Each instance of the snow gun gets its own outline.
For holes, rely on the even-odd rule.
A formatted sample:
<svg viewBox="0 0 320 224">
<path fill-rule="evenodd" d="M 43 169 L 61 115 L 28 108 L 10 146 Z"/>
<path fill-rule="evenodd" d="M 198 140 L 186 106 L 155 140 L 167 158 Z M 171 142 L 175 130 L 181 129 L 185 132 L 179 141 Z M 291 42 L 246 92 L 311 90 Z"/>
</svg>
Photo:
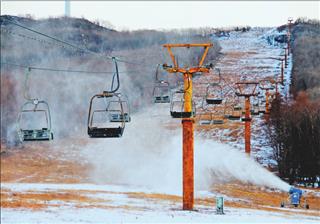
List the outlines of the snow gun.
<svg viewBox="0 0 320 224">
<path fill-rule="evenodd" d="M 281 207 L 286 207 L 284 206 L 293 207 L 297 207 L 299 206 L 306 209 L 309 209 L 309 204 L 308 206 L 307 201 L 305 197 L 304 204 L 305 205 L 302 205 L 301 200 L 302 196 L 304 192 L 300 189 L 299 188 L 291 187 L 288 192 L 289 194 L 288 198 L 284 201 L 281 202 Z"/>
</svg>

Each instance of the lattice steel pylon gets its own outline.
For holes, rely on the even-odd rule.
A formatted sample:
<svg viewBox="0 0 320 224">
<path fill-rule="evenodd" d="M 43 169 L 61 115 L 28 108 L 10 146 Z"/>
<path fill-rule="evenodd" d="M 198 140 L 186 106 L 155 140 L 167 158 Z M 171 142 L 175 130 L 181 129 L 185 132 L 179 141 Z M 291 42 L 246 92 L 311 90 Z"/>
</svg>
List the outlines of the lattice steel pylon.
<svg viewBox="0 0 320 224">
<path fill-rule="evenodd" d="M 165 63 L 162 67 L 170 73 L 179 73 L 183 74 L 184 82 L 184 114 L 190 114 L 190 117 L 182 117 L 183 141 L 183 210 L 192 210 L 194 205 L 194 117 L 192 105 L 192 78 L 193 74 L 197 73 L 198 74 L 203 72 L 208 73 L 212 65 L 207 66 L 203 66 L 203 63 L 209 50 L 213 45 L 212 43 L 203 43 L 199 44 L 166 44 L 162 46 L 167 49 L 172 60 L 174 66 L 169 66 Z M 181 48 L 181 47 L 185 48 L 198 47 L 203 47 L 204 51 L 199 63 L 198 66 L 189 68 L 183 68 L 179 67 L 171 48 Z"/>
</svg>

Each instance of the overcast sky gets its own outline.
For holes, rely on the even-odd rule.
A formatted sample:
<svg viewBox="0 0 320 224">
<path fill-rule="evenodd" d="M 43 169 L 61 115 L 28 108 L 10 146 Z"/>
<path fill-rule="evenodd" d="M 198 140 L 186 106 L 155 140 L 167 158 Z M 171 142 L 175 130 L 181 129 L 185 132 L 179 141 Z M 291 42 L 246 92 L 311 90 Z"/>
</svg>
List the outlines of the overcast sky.
<svg viewBox="0 0 320 224">
<path fill-rule="evenodd" d="M 319 19 L 320 13 L 320 5 L 319 1 L 237 1 L 160 1 L 118 1 L 73 1 L 71 4 L 71 17 L 84 17 L 90 20 L 95 20 L 97 19 L 107 21 L 114 25 L 116 29 L 140 29 L 144 28 L 151 29 L 159 29 L 182 28 L 211 26 L 212 27 L 219 27 L 239 25 L 262 26 L 275 26 L 286 23 L 288 17 L 292 17 L 295 19 L 299 17 L 305 17 Z M 1 1 L 1 15 L 7 14 L 14 15 L 23 15 L 30 14 L 37 18 L 44 18 L 64 15 L 64 9 L 65 5 L 64 1 Z"/>
</svg>

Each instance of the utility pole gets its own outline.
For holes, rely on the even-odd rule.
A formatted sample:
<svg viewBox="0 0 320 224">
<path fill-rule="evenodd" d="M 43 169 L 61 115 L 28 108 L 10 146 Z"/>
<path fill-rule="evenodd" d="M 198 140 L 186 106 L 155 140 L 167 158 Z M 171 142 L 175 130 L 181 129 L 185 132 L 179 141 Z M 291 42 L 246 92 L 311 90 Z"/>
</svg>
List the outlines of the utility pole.
<svg viewBox="0 0 320 224">
<path fill-rule="evenodd" d="M 252 120 L 250 116 L 250 97 L 253 96 L 257 96 L 259 92 L 256 92 L 256 89 L 259 83 L 258 82 L 254 82 L 242 81 L 244 82 L 239 82 L 235 83 L 236 87 L 236 95 L 240 97 L 245 97 L 245 117 L 241 120 L 245 122 L 245 154 L 246 152 L 249 156 L 250 155 L 251 149 L 251 120 Z"/>
<path fill-rule="evenodd" d="M 202 66 L 208 52 L 209 48 L 214 45 L 211 43 L 206 43 L 204 44 L 167 44 L 163 45 L 168 51 L 173 63 L 173 66 L 169 66 L 166 64 L 163 65 L 163 68 L 170 73 L 182 73 L 184 80 L 184 113 L 191 116 L 184 116 L 182 120 L 183 144 L 183 206 L 183 210 L 193 210 L 194 202 L 194 116 L 192 112 L 192 77 L 194 73 L 208 73 L 212 65 L 208 66 Z M 172 48 L 180 48 L 182 47 L 186 48 L 195 47 L 204 47 L 204 52 L 200 61 L 197 67 L 187 68 L 182 68 L 178 67 L 178 64 L 172 51 Z"/>
</svg>

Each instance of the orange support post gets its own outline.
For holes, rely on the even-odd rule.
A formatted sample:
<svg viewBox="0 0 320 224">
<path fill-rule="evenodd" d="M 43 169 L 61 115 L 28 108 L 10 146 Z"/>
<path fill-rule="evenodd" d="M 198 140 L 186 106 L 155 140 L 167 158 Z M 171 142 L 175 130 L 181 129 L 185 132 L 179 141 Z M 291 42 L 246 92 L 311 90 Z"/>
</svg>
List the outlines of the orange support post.
<svg viewBox="0 0 320 224">
<path fill-rule="evenodd" d="M 250 109 L 250 97 L 245 97 L 245 153 L 249 154 L 250 156 L 251 148 L 251 126 Z"/>
<path fill-rule="evenodd" d="M 281 61 L 281 80 L 282 86 L 284 83 L 284 63 L 282 59 Z"/>
<path fill-rule="evenodd" d="M 288 20 L 288 26 L 287 24 L 288 28 L 287 35 L 288 39 L 287 42 L 288 40 L 287 44 L 288 52 L 288 56 L 290 55 L 291 47 L 291 27 L 293 19 L 289 17 Z"/>
<path fill-rule="evenodd" d="M 244 117 L 245 125 L 245 129 L 244 133 L 245 141 L 245 153 L 249 154 L 250 156 L 251 148 L 251 126 L 250 107 L 250 97 L 252 96 L 256 96 L 259 94 L 255 91 L 259 83 L 255 82 L 249 82 L 243 81 L 245 82 L 241 82 L 235 83 L 237 87 L 238 91 L 236 91 L 236 95 L 240 97 L 240 96 L 245 97 L 245 119 Z"/>
<path fill-rule="evenodd" d="M 285 52 L 284 56 L 285 64 L 285 68 L 287 68 L 287 63 L 288 65 L 287 58 L 287 48 L 284 48 Z"/>
<path fill-rule="evenodd" d="M 166 63 L 163 67 L 170 73 L 182 73 L 184 78 L 184 112 L 192 112 L 192 74 L 200 72 L 209 72 L 210 67 L 204 67 L 203 64 L 205 58 L 208 52 L 209 48 L 214 45 L 210 43 L 205 43 L 203 44 L 168 44 L 162 45 L 167 49 L 175 67 L 167 66 Z M 194 117 L 188 118 L 182 118 L 183 150 L 183 210 L 193 210 L 194 202 Z M 204 47 L 204 52 L 201 58 L 197 67 L 187 68 L 189 69 L 182 68 L 178 68 L 178 66 L 171 48 L 175 47 L 184 47 L 188 48 L 193 47 Z"/>
<path fill-rule="evenodd" d="M 194 121 L 191 117 L 190 119 L 186 118 L 182 120 L 183 134 L 183 210 L 191 210 L 193 209 L 194 201 L 194 125 Z"/>
<path fill-rule="evenodd" d="M 265 105 L 265 114 L 269 114 L 269 92 L 267 88 L 265 91 L 266 102 Z"/>
<path fill-rule="evenodd" d="M 194 202 L 194 126 L 193 128 L 194 118 L 185 118 L 182 120 L 183 136 L 183 210 L 192 210 Z M 192 75 L 189 73 L 184 73 L 184 88 L 185 92 L 184 97 L 184 112 L 192 112 Z"/>
</svg>

